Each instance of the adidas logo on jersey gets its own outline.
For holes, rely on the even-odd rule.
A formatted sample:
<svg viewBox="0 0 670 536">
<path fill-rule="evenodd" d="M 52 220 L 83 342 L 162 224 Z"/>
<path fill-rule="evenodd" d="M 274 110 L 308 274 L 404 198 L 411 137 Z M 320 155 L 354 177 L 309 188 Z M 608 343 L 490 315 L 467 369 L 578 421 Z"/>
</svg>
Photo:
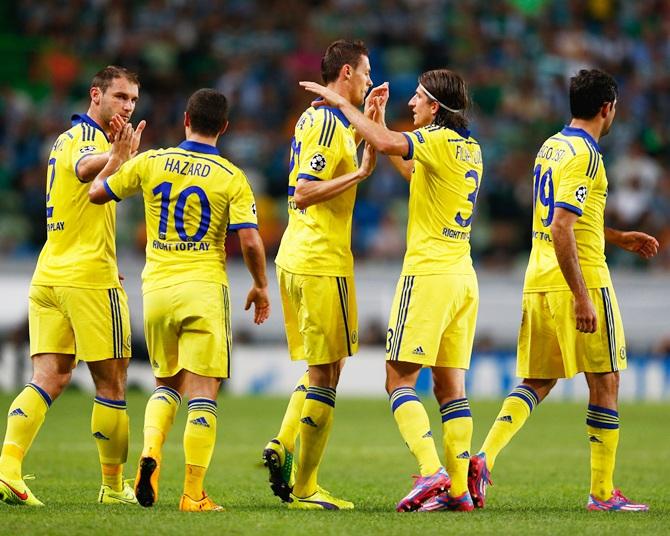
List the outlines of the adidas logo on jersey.
<svg viewBox="0 0 670 536">
<path fill-rule="evenodd" d="M 8 417 L 19 416 L 26 417 L 27 419 L 27 416 L 23 411 L 21 408 L 17 408 L 10 412 L 8 416 Z"/>
<path fill-rule="evenodd" d="M 210 426 L 205 417 L 199 417 L 190 421 L 188 421 L 192 424 L 198 426 L 210 427 Z"/>
<path fill-rule="evenodd" d="M 307 416 L 307 417 L 302 418 L 300 422 L 313 427 L 318 427 L 318 426 L 313 420 L 311 417 Z"/>
<path fill-rule="evenodd" d="M 432 432 L 433 431 L 429 430 L 421 437 L 424 438 L 432 438 L 433 436 Z"/>
<path fill-rule="evenodd" d="M 592 434 L 589 438 L 590 443 L 591 442 L 598 443 L 602 443 L 602 441 L 595 436 L 593 435 Z"/>
<path fill-rule="evenodd" d="M 455 457 L 458 459 L 468 459 L 470 458 L 470 454 L 469 451 L 465 451 Z"/>
<path fill-rule="evenodd" d="M 93 434 L 93 436 L 94 438 L 102 440 L 109 440 L 109 438 L 107 437 L 99 431 L 98 431 Z"/>
<path fill-rule="evenodd" d="M 506 422 L 511 423 L 513 422 L 512 418 L 510 415 L 506 415 L 496 419 L 496 421 Z"/>
<path fill-rule="evenodd" d="M 424 350 L 423 350 L 422 346 L 417 346 L 412 352 L 413 355 L 417 355 L 424 356 L 425 354 Z"/>
</svg>

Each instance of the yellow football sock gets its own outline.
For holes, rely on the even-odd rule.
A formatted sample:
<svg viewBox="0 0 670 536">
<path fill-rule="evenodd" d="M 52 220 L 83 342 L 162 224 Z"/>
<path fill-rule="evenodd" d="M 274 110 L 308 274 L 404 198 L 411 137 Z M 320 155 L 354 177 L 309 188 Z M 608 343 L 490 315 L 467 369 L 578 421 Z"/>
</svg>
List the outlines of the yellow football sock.
<svg viewBox="0 0 670 536">
<path fill-rule="evenodd" d="M 162 452 L 162 447 L 165 441 L 166 437 L 174 422 L 175 416 L 181 403 L 181 397 L 177 391 L 165 386 L 160 386 L 155 389 L 148 402 L 145 410 L 144 429 L 144 443 L 142 453 L 142 457 L 151 457 L 160 461 Z"/>
<path fill-rule="evenodd" d="M 591 457 L 591 477 L 590 494 L 600 500 L 609 500 L 614 489 L 613 478 L 619 435 L 619 416 L 616 410 L 593 405 L 589 405 L 587 415 L 587 429 L 589 437 Z"/>
<path fill-rule="evenodd" d="M 458 497 L 468 490 L 467 484 L 473 423 L 468 398 L 462 398 L 445 403 L 439 408 L 442 416 L 443 438 L 445 453 L 445 466 L 451 478 L 451 485 L 450 492 L 452 496 Z"/>
<path fill-rule="evenodd" d="M 22 462 L 39 430 L 44 421 L 46 413 L 52 402 L 50 396 L 42 389 L 34 383 L 29 383 L 14 400 L 9 408 L 6 433 L 0 457 L 0 470 L 6 478 L 15 480 L 22 478 Z"/>
<path fill-rule="evenodd" d="M 299 380 L 291 396 L 281 424 L 277 438 L 289 452 L 293 452 L 295 448 L 295 443 L 300 427 L 300 420 L 309 384 L 309 376 L 307 371 Z"/>
<path fill-rule="evenodd" d="M 183 443 L 186 467 L 184 493 L 197 501 L 202 497 L 204 478 L 212 457 L 216 441 L 217 417 L 217 404 L 214 400 L 203 398 L 194 398 L 189 401 L 187 422 L 184 433 Z"/>
<path fill-rule="evenodd" d="M 507 396 L 499 413 L 484 442 L 480 451 L 486 455 L 487 466 L 490 471 L 493 467 L 498 454 L 509 442 L 515 434 L 519 431 L 530 415 L 535 406 L 539 403 L 540 399 L 532 388 L 521 383 Z"/>
<path fill-rule="evenodd" d="M 94 400 L 91 422 L 91 432 L 96 441 L 100 462 L 103 467 L 102 474 L 103 484 L 111 486 L 115 491 L 122 491 L 122 465 L 127 461 L 129 430 L 129 421 L 127 413 L 125 400 L 111 400 L 96 396 Z"/>
<path fill-rule="evenodd" d="M 417 396 L 414 388 L 408 387 L 401 387 L 394 390 L 390 396 L 391 407 L 400 432 L 406 444 L 417 460 L 421 476 L 428 476 L 439 470 L 442 466 L 439 459 L 430 427 L 429 419 L 424 407 Z"/>
<path fill-rule="evenodd" d="M 336 389 L 326 387 L 310 386 L 307 391 L 301 417 L 299 430 L 301 441 L 296 479 L 293 492 L 297 497 L 308 497 L 316 491 L 318 470 L 325 450 L 332 426 L 336 395 Z"/>
</svg>

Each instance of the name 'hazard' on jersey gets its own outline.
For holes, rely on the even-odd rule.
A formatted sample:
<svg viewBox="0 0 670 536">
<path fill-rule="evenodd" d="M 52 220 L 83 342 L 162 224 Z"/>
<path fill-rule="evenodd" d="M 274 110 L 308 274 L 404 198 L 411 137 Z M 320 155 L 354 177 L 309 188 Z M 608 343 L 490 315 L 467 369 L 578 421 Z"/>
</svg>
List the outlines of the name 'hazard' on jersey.
<svg viewBox="0 0 670 536">
<path fill-rule="evenodd" d="M 114 206 L 91 204 L 88 197 L 90 183 L 81 180 L 78 174 L 78 165 L 84 158 L 108 151 L 111 146 L 102 127 L 86 114 L 72 116 L 72 127 L 60 135 L 54 144 L 49 156 L 46 179 L 46 212 L 47 240 L 40 254 L 32 281 L 36 285 L 100 289 L 120 287 L 116 257 L 115 236 L 116 215 Z"/>
<path fill-rule="evenodd" d="M 580 266 L 587 288 L 602 288 L 612 284 L 605 257 L 604 216 L 608 183 L 599 145 L 588 133 L 581 129 L 566 126 L 563 130 L 546 140 L 538 152 L 533 173 L 533 208 L 532 247 L 524 285 L 524 292 L 539 292 L 570 289 L 561 271 L 555 254 L 550 227 L 557 207 L 568 210 L 579 216 L 573 228 L 575 237 Z"/>
<path fill-rule="evenodd" d="M 225 267 L 225 242 L 227 230 L 236 230 L 244 228 L 257 228 L 256 206 L 251 188 L 243 172 L 220 154 L 214 146 L 193 141 L 184 141 L 178 147 L 147 151 L 126 162 L 117 172 L 105 180 L 104 185 L 109 195 L 118 201 L 138 192 L 143 192 L 147 233 L 146 264 L 142 274 L 144 292 L 188 281 L 203 281 L 228 285 Z"/>
<path fill-rule="evenodd" d="M 354 128 L 340 110 L 326 106 L 308 108 L 302 115 L 297 123 L 291 145 L 288 188 L 288 206 L 289 220 L 275 262 L 283 269 L 293 273 L 306 275 L 353 276 L 353 257 L 350 248 L 352 217 L 356 194 L 356 185 L 335 197 L 300 210 L 293 199 L 298 179 L 328 181 L 358 169 Z"/>
<path fill-rule="evenodd" d="M 410 185 L 410 193 L 407 232 L 407 249 L 401 275 L 440 274 L 468 274 L 474 272 L 470 251 L 470 234 L 474 209 L 482 178 L 483 166 L 481 150 L 477 141 L 470 136 L 470 132 L 465 129 L 454 130 L 436 125 L 430 125 L 404 134 L 409 144 L 409 153 L 403 158 L 415 160 Z"/>
</svg>

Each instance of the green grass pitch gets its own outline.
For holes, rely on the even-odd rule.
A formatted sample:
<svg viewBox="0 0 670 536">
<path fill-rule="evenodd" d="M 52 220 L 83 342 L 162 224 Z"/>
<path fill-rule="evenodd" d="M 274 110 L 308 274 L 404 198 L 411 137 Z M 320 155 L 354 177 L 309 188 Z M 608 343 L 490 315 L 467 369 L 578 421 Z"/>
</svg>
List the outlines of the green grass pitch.
<svg viewBox="0 0 670 536">
<path fill-rule="evenodd" d="M 623 425 L 615 480 L 630 497 L 651 503 L 650 513 L 589 513 L 585 511 L 589 476 L 584 403 L 544 403 L 499 458 L 485 510 L 469 513 L 398 514 L 393 511 L 395 502 L 409 490 L 416 464 L 399 436 L 386 401 L 379 399 L 339 399 L 333 431 L 319 480 L 331 492 L 354 501 L 357 509 L 347 512 L 289 512 L 269 490 L 265 470 L 259 463 L 262 448 L 278 427 L 286 400 L 274 398 L 236 398 L 223 394 L 219 400 L 218 446 L 206 481 L 209 494 L 227 508 L 225 513 L 183 514 L 177 510 L 183 475 L 181 440 L 186 408 L 182 408 L 166 445 L 158 504 L 154 508 L 98 506 L 99 468 L 94 444 L 89 429 L 92 396 L 70 390 L 54 404 L 23 468 L 38 477 L 28 485 L 47 506 L 41 509 L 16 508 L 0 504 L 0 534 L 81 534 L 120 535 L 143 534 L 177 535 L 204 534 L 316 534 L 320 536 L 340 534 L 420 535 L 435 534 L 572 534 L 666 534 L 670 515 L 668 404 L 623 403 L 620 410 Z M 131 442 L 126 477 L 133 478 L 141 446 L 141 430 L 146 394 L 131 393 L 127 399 L 131 418 Z M 475 426 L 473 449 L 477 448 L 498 410 L 499 402 L 472 403 Z M 438 443 L 441 439 L 437 407 L 434 402 L 426 402 Z M 12 397 L 0 396 L 0 410 L 4 416 Z"/>
</svg>

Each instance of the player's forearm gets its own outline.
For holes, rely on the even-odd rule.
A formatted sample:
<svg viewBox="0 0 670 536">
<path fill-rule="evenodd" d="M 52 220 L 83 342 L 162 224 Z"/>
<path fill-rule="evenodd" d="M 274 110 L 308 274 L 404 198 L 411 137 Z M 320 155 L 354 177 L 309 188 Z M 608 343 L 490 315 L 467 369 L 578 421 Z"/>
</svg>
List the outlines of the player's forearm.
<svg viewBox="0 0 670 536">
<path fill-rule="evenodd" d="M 621 242 L 624 234 L 622 231 L 609 227 L 605 227 L 604 232 L 605 241 L 612 244 L 622 247 Z"/>
<path fill-rule="evenodd" d="M 400 174 L 407 182 L 411 182 L 412 173 L 414 164 L 413 160 L 405 160 L 399 156 L 388 156 L 391 163 Z"/>
<path fill-rule="evenodd" d="M 586 286 L 580 266 L 575 237 L 572 227 L 552 225 L 551 229 L 554 248 L 557 260 L 562 273 L 574 296 L 582 298 L 588 295 Z"/>
<path fill-rule="evenodd" d="M 248 229 L 240 229 L 237 231 L 239 236 L 244 262 L 254 281 L 254 285 L 259 288 L 266 288 L 268 284 L 266 272 L 266 260 L 263 242 L 257 230 L 252 228 Z"/>
<path fill-rule="evenodd" d="M 381 124 L 367 117 L 354 106 L 350 102 L 342 103 L 341 110 L 354 126 L 359 134 L 377 150 L 385 154 L 403 156 L 407 155 L 409 148 L 408 142 L 402 133 L 391 131 Z"/>
<path fill-rule="evenodd" d="M 76 174 L 80 181 L 85 182 L 89 182 L 95 179 L 95 178 L 105 166 L 110 158 L 110 151 L 105 152 L 84 157 L 76 164 Z"/>
<path fill-rule="evenodd" d="M 298 209 L 302 210 L 308 207 L 331 199 L 341 194 L 353 186 L 359 183 L 368 176 L 360 169 L 328 181 L 308 180 L 299 180 L 294 193 L 294 200 Z"/>
<path fill-rule="evenodd" d="M 111 199 L 104 187 L 103 181 L 117 171 L 123 162 L 123 160 L 117 156 L 111 155 L 93 181 L 89 190 L 89 200 L 95 204 L 103 204 L 111 200 Z"/>
</svg>

